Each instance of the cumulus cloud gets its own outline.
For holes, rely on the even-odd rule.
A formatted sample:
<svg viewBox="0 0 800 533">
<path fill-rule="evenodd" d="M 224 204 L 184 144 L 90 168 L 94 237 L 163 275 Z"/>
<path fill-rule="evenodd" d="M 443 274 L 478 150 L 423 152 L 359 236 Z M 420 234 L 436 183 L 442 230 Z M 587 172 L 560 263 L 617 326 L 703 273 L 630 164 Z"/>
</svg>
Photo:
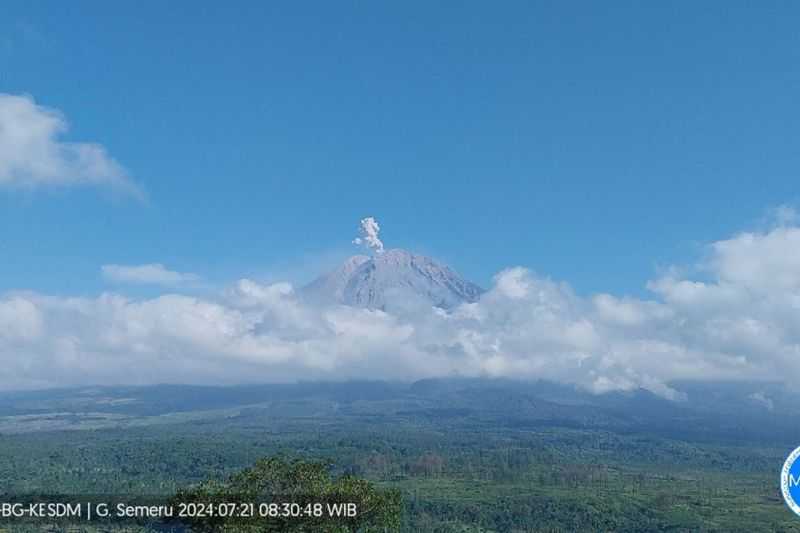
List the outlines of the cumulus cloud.
<svg viewBox="0 0 800 533">
<path fill-rule="evenodd" d="M 767 222 L 777 226 L 796 225 L 800 220 L 800 216 L 794 207 L 787 205 L 781 205 L 768 210 Z"/>
<path fill-rule="evenodd" d="M 38 105 L 30 96 L 20 96 L 0 93 L 0 187 L 36 188 L 50 186 L 91 185 L 107 186 L 140 197 L 142 193 L 138 186 L 131 180 L 122 166 L 109 156 L 103 146 L 93 143 L 66 142 L 59 138 L 68 131 L 68 124 L 60 112 Z"/>
<path fill-rule="evenodd" d="M 384 250 L 384 246 L 378 235 L 380 231 L 380 227 L 377 222 L 373 217 L 367 217 L 360 220 L 360 237 L 355 238 L 352 242 L 357 245 L 362 245 L 371 250 L 377 253 L 382 253 Z"/>
<path fill-rule="evenodd" d="M 315 305 L 302 300 L 288 282 L 268 285 L 242 279 L 216 298 L 200 298 L 171 293 L 141 301 L 110 293 L 94 298 L 67 298 L 28 293 L 11 294 L 0 298 L 0 352 L 5 362 L 0 387 L 10 387 L 105 383 L 142 383 L 165 382 L 225 383 L 354 378 L 409 379 L 437 376 L 501 376 L 548 379 L 578 385 L 595 392 L 644 388 L 672 400 L 683 396 L 671 383 L 686 379 L 792 381 L 800 378 L 800 248 L 800 227 L 783 225 L 761 232 L 748 232 L 709 245 L 707 258 L 693 270 L 700 276 L 695 279 L 677 274 L 677 268 L 649 283 L 652 299 L 621 297 L 602 293 L 583 298 L 566 285 L 518 267 L 497 273 L 490 289 L 475 303 L 464 304 L 448 312 L 433 307 L 392 305 L 390 312 L 333 305 Z M 766 405 L 766 397 L 750 398 Z"/>
<path fill-rule="evenodd" d="M 774 404 L 773 400 L 765 395 L 764 392 L 759 391 L 751 394 L 747 396 L 748 399 L 756 403 L 761 405 L 769 411 L 774 411 Z"/>
<path fill-rule="evenodd" d="M 114 264 L 104 265 L 101 268 L 102 275 L 108 281 L 119 283 L 144 284 L 151 284 L 169 286 L 175 286 L 199 281 L 201 277 L 192 273 L 183 273 L 170 270 L 160 263 L 150 263 L 152 264 L 134 265 L 118 265 Z"/>
</svg>

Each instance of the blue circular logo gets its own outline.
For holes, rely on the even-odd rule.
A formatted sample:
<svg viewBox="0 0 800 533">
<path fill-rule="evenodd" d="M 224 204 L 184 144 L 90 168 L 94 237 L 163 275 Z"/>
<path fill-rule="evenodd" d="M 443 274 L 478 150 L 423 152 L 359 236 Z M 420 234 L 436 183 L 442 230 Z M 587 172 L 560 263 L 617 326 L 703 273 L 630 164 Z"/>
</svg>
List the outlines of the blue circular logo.
<svg viewBox="0 0 800 533">
<path fill-rule="evenodd" d="M 800 516 L 800 446 L 789 455 L 785 462 L 781 472 L 781 488 L 784 499 L 786 503 L 793 512 Z"/>
</svg>

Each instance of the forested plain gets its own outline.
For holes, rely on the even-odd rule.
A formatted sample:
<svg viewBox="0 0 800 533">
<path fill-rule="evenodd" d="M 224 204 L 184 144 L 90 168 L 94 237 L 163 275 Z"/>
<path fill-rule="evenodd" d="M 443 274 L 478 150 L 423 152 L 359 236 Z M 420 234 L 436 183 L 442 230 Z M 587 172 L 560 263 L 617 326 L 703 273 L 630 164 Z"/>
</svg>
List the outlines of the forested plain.
<svg viewBox="0 0 800 533">
<path fill-rule="evenodd" d="M 748 399 L 752 393 L 743 385 L 685 384 L 689 399 L 677 403 L 640 390 L 596 396 L 562 386 L 485 380 L 439 380 L 405 384 L 375 382 L 238 387 L 116 387 L 5 394 L 0 399 L 0 477 L 4 501 L 32 494 L 170 497 L 235 479 L 259 464 L 323 465 L 317 473 L 334 484 L 342 480 L 360 480 L 376 494 L 397 495 L 398 516 L 384 528 L 406 532 L 712 531 L 800 531 L 800 521 L 782 503 L 777 478 L 784 458 L 800 441 L 796 399 L 787 391 L 758 389 L 773 400 L 770 408 Z M 89 524 L 5 524 L 7 531 L 188 531 L 191 525 L 154 523 L 111 527 Z"/>
</svg>

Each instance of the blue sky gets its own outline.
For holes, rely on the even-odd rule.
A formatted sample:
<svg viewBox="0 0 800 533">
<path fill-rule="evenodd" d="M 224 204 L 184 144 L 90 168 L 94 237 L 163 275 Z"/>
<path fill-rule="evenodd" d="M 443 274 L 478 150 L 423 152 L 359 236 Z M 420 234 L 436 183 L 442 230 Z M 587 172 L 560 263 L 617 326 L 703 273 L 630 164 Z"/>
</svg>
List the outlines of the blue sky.
<svg viewBox="0 0 800 533">
<path fill-rule="evenodd" d="M 61 140 L 100 143 L 146 193 L 146 201 L 102 187 L 0 187 L 0 290 L 29 289 L 52 294 L 95 294 L 108 288 L 100 274 L 101 265 L 158 263 L 221 284 L 245 275 L 256 278 L 305 277 L 350 251 L 359 218 L 370 215 L 380 220 L 385 245 L 411 248 L 441 258 L 486 287 L 494 272 L 519 264 L 573 285 L 579 293 L 641 294 L 660 266 L 694 261 L 702 245 L 756 225 L 770 207 L 797 204 L 800 37 L 797 27 L 800 6 L 791 2 L 570 2 L 378 2 L 208 3 L 190 2 L 4 2 L 0 28 L 0 93 L 29 95 L 38 104 L 61 112 L 71 127 Z"/>
</svg>

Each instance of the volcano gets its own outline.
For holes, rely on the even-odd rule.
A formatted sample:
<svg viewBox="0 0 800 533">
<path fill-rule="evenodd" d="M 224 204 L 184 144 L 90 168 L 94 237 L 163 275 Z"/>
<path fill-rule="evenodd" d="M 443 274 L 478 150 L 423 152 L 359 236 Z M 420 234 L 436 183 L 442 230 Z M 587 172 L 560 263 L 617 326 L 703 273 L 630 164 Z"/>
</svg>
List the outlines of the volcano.
<svg viewBox="0 0 800 533">
<path fill-rule="evenodd" d="M 481 287 L 463 278 L 449 267 L 428 257 L 400 249 L 391 249 L 371 256 L 359 255 L 350 257 L 340 267 L 320 277 L 301 289 L 301 293 L 311 301 L 333 303 L 376 309 L 385 309 L 387 305 L 402 301 L 421 300 L 439 308 L 450 309 L 458 305 L 477 301 L 484 291 Z"/>
</svg>

